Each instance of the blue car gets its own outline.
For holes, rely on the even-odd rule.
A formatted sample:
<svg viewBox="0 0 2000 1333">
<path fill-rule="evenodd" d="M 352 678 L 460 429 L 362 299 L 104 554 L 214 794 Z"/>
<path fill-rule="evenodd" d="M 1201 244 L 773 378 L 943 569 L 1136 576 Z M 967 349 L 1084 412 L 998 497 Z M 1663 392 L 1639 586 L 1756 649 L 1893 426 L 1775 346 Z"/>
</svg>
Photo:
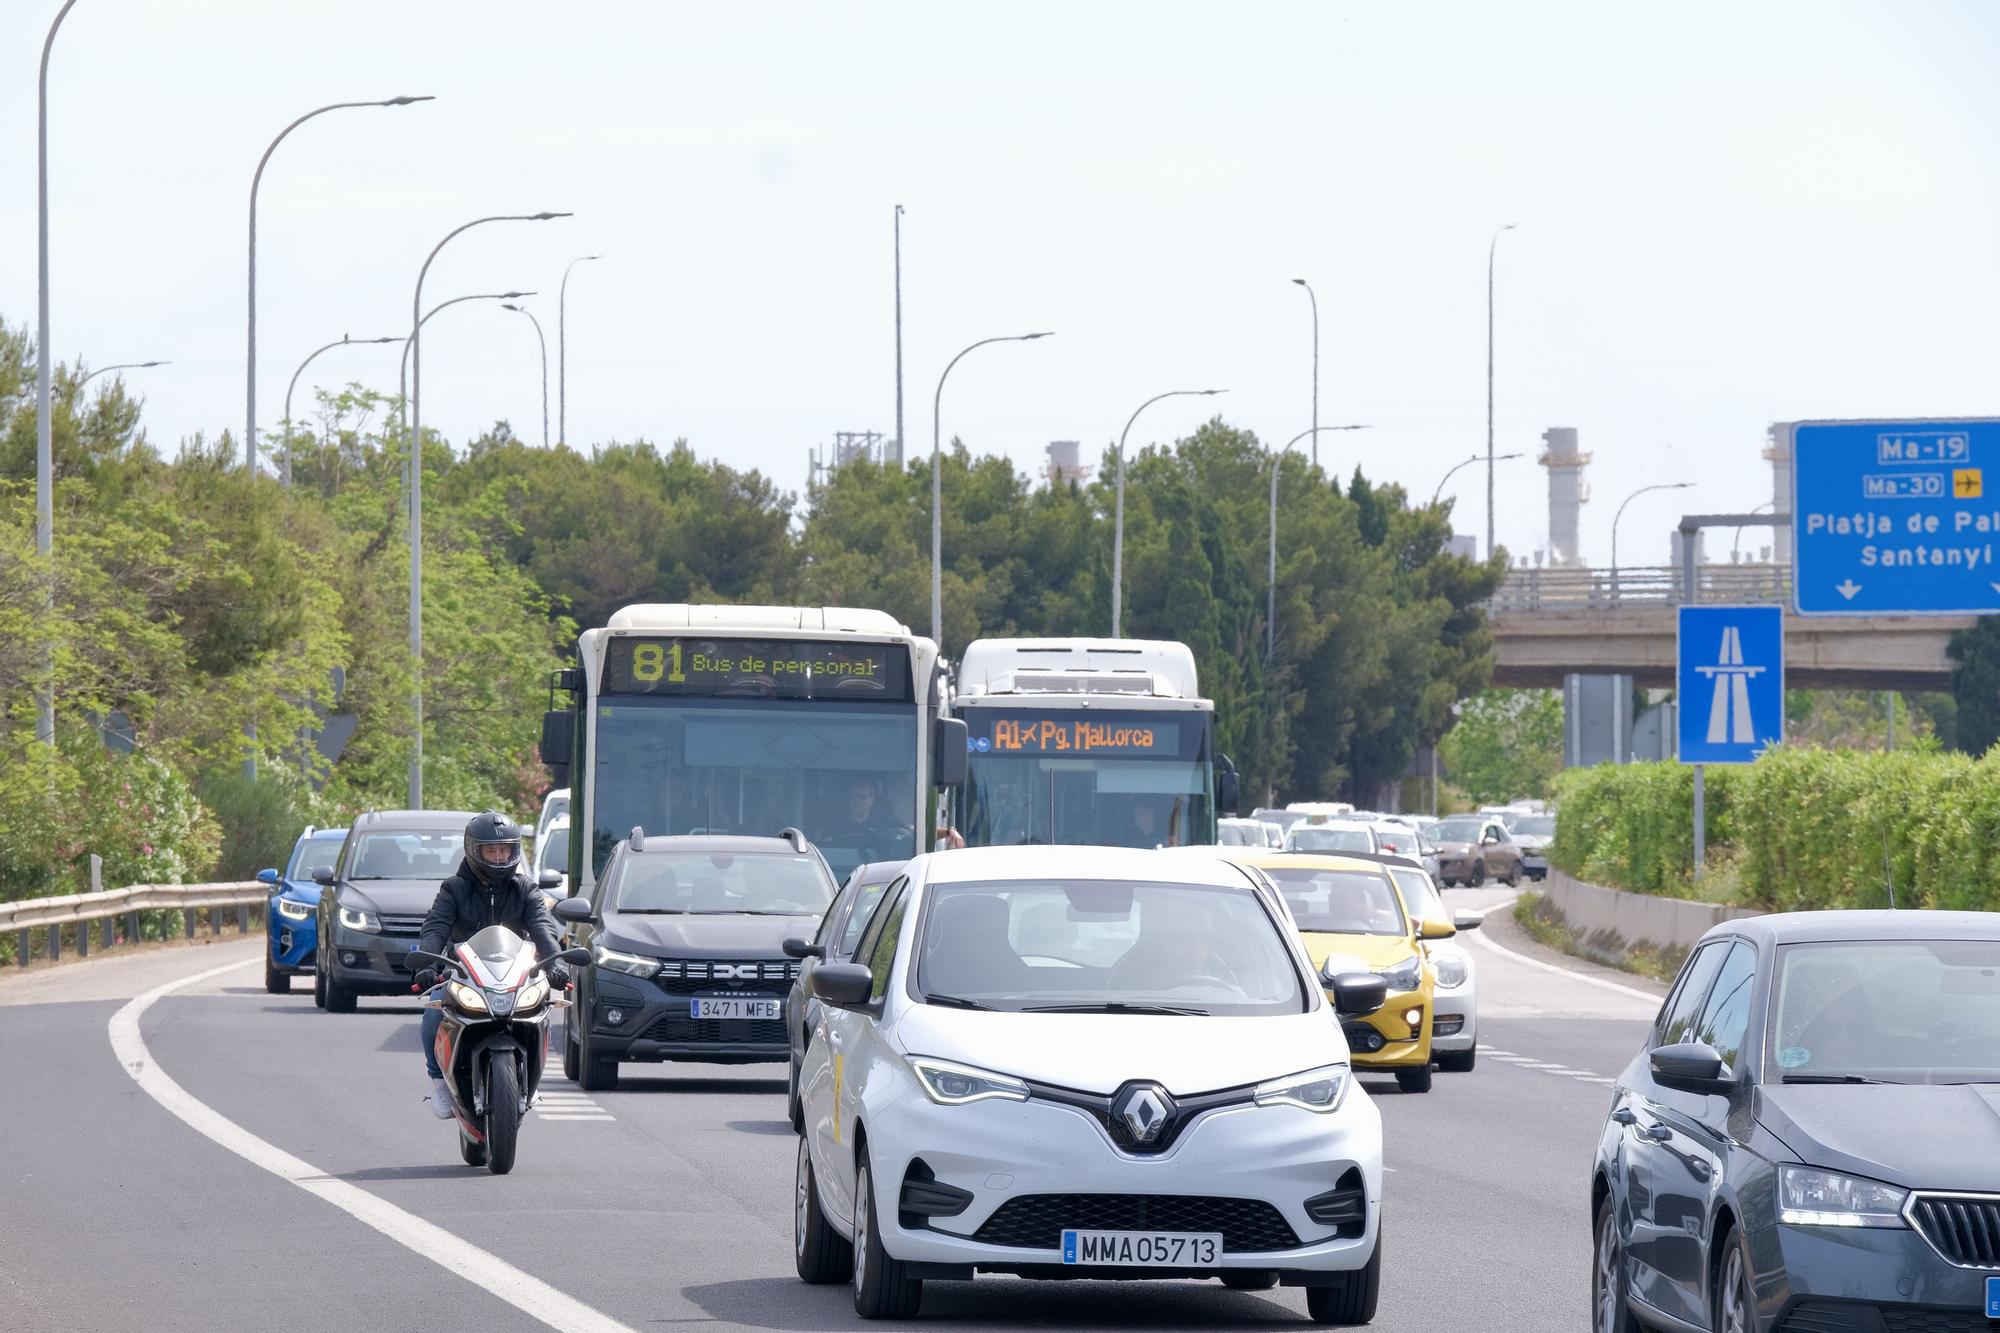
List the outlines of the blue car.
<svg viewBox="0 0 2000 1333">
<path fill-rule="evenodd" d="M 289 994 L 292 976 L 312 974 L 317 944 L 316 911 L 321 888 L 311 876 L 315 867 L 334 864 L 347 834 L 345 829 L 318 829 L 308 826 L 295 844 L 284 870 L 263 869 L 256 878 L 273 889 L 267 905 L 267 948 L 265 962 L 265 987 L 270 994 Z"/>
</svg>

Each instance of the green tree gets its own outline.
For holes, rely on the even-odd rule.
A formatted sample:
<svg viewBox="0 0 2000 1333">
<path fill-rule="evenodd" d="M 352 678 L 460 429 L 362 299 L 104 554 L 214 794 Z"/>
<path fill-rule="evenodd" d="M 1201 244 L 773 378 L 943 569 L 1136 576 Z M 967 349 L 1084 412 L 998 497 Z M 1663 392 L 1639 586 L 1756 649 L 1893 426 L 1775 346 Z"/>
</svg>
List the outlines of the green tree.
<svg viewBox="0 0 2000 1333">
<path fill-rule="evenodd" d="M 1563 721 L 1561 697 L 1556 691 L 1489 689 L 1460 705 L 1456 724 L 1440 743 L 1440 757 L 1453 783 L 1478 803 L 1494 803 L 1523 798 L 1547 798 L 1553 795 L 1556 776 L 1563 766 Z"/>
</svg>

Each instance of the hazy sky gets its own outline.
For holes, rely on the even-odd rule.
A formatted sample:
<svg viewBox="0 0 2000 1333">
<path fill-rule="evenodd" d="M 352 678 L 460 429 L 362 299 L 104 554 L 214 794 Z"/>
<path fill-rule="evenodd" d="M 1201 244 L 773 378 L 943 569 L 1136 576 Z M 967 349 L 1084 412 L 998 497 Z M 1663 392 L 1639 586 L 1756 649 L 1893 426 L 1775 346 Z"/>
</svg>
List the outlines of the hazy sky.
<svg viewBox="0 0 2000 1333">
<path fill-rule="evenodd" d="M 1661 563 L 1679 511 L 1747 508 L 1769 497 L 1763 428 L 1778 418 L 1994 413 L 1997 178 L 1999 8 L 1989 4 L 855 4 L 511 3 L 501 0 L 79 0 L 57 40 L 51 77 L 54 343 L 62 359 L 174 361 L 132 376 L 155 444 L 243 426 L 246 193 L 259 153 L 292 117 L 326 102 L 432 92 L 433 104 L 331 113 L 296 131 L 266 171 L 260 221 L 260 422 L 272 426 L 298 360 L 323 341 L 406 332 L 416 268 L 445 231 L 482 213 L 574 210 L 570 221 L 485 227 L 456 240 L 432 268 L 425 300 L 510 287 L 538 289 L 554 379 L 557 283 L 568 258 L 603 251 L 569 286 L 569 441 L 674 440 L 802 488 L 808 448 L 842 430 L 894 430 L 890 209 L 904 204 L 906 418 L 912 453 L 929 448 L 932 391 L 945 360 L 975 338 L 1048 328 L 1056 339 L 980 350 L 953 372 L 943 430 L 1039 470 L 1048 440 L 1080 437 L 1092 462 L 1140 400 L 1167 388 L 1225 386 L 1228 397 L 1157 405 L 1133 441 L 1170 439 L 1212 410 L 1276 443 L 1310 424 L 1310 316 L 1294 275 L 1315 283 L 1322 317 L 1321 422 L 1370 422 L 1371 432 L 1323 437 L 1322 460 L 1429 493 L 1450 464 L 1484 447 L 1486 243 L 1500 222 L 1497 411 L 1500 464 L 1500 541 L 1523 553 L 1547 540 L 1540 432 L 1574 425 L 1593 454 L 1583 545 L 1603 563 L 1618 500 L 1651 480 L 1695 480 L 1700 490 L 1638 500 L 1620 529 L 1623 561 Z M 460 441 L 504 417 L 529 441 L 541 438 L 535 334 L 522 317 L 468 303 L 426 328 L 425 420 Z M 1 4 L 0 316 L 33 321 L 35 59 L 58 0 Z M 357 379 L 394 392 L 395 347 L 328 352 L 305 385 Z M 1481 470 L 1457 476 L 1459 530 L 1484 531 Z"/>
</svg>

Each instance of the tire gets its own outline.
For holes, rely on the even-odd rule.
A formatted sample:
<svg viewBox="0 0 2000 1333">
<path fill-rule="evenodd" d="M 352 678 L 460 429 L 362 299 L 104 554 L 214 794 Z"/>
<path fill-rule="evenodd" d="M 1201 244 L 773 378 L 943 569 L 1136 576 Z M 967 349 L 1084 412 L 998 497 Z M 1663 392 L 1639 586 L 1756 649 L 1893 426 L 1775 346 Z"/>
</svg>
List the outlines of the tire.
<svg viewBox="0 0 2000 1333">
<path fill-rule="evenodd" d="M 803 1135 L 805 1126 L 802 1099 L 799 1084 L 800 1073 L 796 1059 L 788 1057 L 788 1079 L 787 1108 L 788 1118 L 795 1133 Z"/>
<path fill-rule="evenodd" d="M 1420 1068 L 1397 1069 L 1394 1074 L 1400 1091 L 1416 1094 L 1427 1093 L 1431 1090 L 1433 1079 L 1433 1071 L 1428 1064 Z"/>
<path fill-rule="evenodd" d="M 291 975 L 275 966 L 269 954 L 268 944 L 267 947 L 264 970 L 264 983 L 266 992 L 275 995 L 289 994 L 291 989 Z"/>
<path fill-rule="evenodd" d="M 1474 889 L 1482 887 L 1485 882 L 1487 869 L 1483 861 L 1479 861 L 1473 865 L 1464 883 L 1466 887 Z"/>
<path fill-rule="evenodd" d="M 475 1142 L 461 1130 L 459 1136 L 459 1147 L 462 1159 L 466 1166 L 477 1168 L 487 1165 L 487 1151 L 485 1146 Z"/>
<path fill-rule="evenodd" d="M 564 1028 L 564 1037 L 562 1057 L 562 1068 L 564 1076 L 573 1082 L 580 1082 L 580 1060 L 573 1041 L 574 1029 L 566 1017 Z"/>
<path fill-rule="evenodd" d="M 853 1246 L 854 1258 L 851 1281 L 856 1314 L 863 1319 L 910 1319 L 917 1315 L 922 1301 L 922 1280 L 907 1276 L 906 1265 L 888 1255 L 881 1241 L 870 1170 L 864 1146 L 857 1172 Z"/>
<path fill-rule="evenodd" d="M 586 1028 L 578 1033 L 577 1042 L 578 1085 L 585 1091 L 607 1091 L 617 1089 L 619 1074 L 617 1060 L 613 1057 L 597 1055 L 591 1048 L 588 1030 Z"/>
<path fill-rule="evenodd" d="M 1756 1296 L 1750 1273 L 1748 1253 L 1740 1229 L 1733 1229 L 1728 1237 L 1728 1247 L 1718 1277 L 1714 1300 L 1714 1327 L 1721 1333 L 1759 1333 Z"/>
<path fill-rule="evenodd" d="M 1500 881 L 1510 888 L 1518 888 L 1523 881 L 1523 872 L 1520 865 L 1517 861 L 1510 874 Z"/>
<path fill-rule="evenodd" d="M 1268 1290 L 1276 1286 L 1279 1278 L 1275 1272 L 1268 1270 L 1226 1270 L 1222 1276 L 1223 1285 L 1231 1290 L 1254 1291 Z"/>
<path fill-rule="evenodd" d="M 1639 1327 L 1629 1307 L 1623 1249 L 1618 1239 L 1613 1198 L 1608 1192 L 1599 1206 L 1594 1225 L 1591 1316 L 1593 1333 L 1639 1333 Z"/>
<path fill-rule="evenodd" d="M 493 1175 L 505 1175 L 511 1170 L 515 1160 L 520 1120 L 520 1097 L 516 1072 L 511 1058 L 496 1058 L 488 1062 L 486 1109 L 487 1166 Z"/>
<path fill-rule="evenodd" d="M 852 1272 L 854 1259 L 851 1243 L 834 1229 L 824 1214 L 805 1138 L 799 1138 L 795 1186 L 795 1264 L 798 1275 L 803 1282 L 814 1285 L 828 1285 L 848 1280 Z"/>
<path fill-rule="evenodd" d="M 1307 1288 L 1308 1317 L 1317 1324 L 1337 1326 L 1360 1326 L 1373 1322 L 1380 1294 L 1382 1238 L 1378 1229 L 1376 1245 L 1366 1265 L 1348 1276 L 1343 1285 Z"/>
<path fill-rule="evenodd" d="M 1449 1073 L 1470 1073 L 1475 1069 L 1477 1046 L 1464 1052 L 1438 1053 L 1435 1058 L 1439 1071 Z"/>
<path fill-rule="evenodd" d="M 354 1013 L 357 1006 L 357 995 L 343 986 L 329 973 L 325 979 L 325 1010 L 334 1013 Z"/>
<path fill-rule="evenodd" d="M 322 969 L 322 959 L 320 953 L 316 949 L 314 967 L 314 1002 L 316 1007 L 322 1010 L 326 1009 L 325 973 Z"/>
</svg>

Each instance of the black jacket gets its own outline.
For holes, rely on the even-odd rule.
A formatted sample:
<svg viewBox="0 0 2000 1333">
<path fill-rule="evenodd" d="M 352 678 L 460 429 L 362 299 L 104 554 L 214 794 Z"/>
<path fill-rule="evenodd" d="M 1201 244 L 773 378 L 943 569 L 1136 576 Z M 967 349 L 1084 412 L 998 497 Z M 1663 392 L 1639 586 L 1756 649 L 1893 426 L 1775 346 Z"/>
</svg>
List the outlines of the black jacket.
<svg viewBox="0 0 2000 1333">
<path fill-rule="evenodd" d="M 461 943 L 490 925 L 504 925 L 523 932 L 536 946 L 539 958 L 549 959 L 561 951 L 557 931 L 544 898 L 520 872 L 491 892 L 463 859 L 457 871 L 443 882 L 427 916 L 417 946 L 421 951 L 441 955 L 449 945 Z"/>
</svg>

